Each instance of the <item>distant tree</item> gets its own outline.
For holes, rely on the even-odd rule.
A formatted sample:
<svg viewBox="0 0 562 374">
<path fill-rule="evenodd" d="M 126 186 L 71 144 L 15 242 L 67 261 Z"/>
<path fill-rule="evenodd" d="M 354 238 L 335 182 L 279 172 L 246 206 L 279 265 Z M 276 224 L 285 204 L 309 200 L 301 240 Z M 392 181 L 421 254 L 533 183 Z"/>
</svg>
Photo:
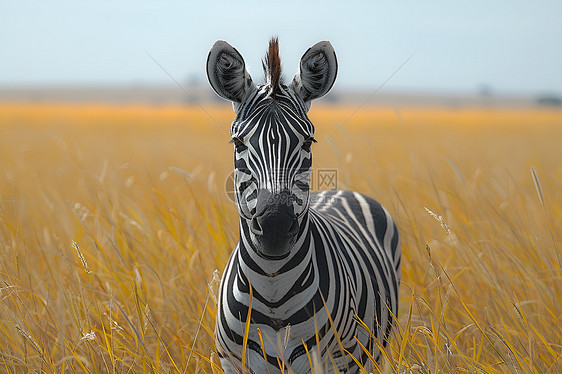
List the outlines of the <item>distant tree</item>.
<svg viewBox="0 0 562 374">
<path fill-rule="evenodd" d="M 548 94 L 540 96 L 539 96 L 536 101 L 539 106 L 562 106 L 562 100 L 559 96 L 552 94 Z"/>
<path fill-rule="evenodd" d="M 487 98 L 487 97 L 491 97 L 493 93 L 493 91 L 492 87 L 488 84 L 483 83 L 485 84 L 481 84 L 478 89 L 478 94 L 479 96 Z"/>
</svg>

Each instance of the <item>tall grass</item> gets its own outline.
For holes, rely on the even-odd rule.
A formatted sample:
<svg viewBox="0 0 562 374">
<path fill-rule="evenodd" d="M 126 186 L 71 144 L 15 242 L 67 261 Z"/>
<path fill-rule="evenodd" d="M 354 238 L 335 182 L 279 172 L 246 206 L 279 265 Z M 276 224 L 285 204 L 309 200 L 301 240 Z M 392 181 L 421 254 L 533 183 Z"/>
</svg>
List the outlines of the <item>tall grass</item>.
<svg viewBox="0 0 562 374">
<path fill-rule="evenodd" d="M 228 107 L 209 107 L 212 119 L 198 108 L 97 107 L 2 105 L 0 113 L 0 371 L 10 373 L 44 372 L 49 373 L 221 373 L 214 352 L 213 329 L 219 276 L 238 237 L 236 208 L 224 192 L 224 183 L 232 168 L 232 153 L 227 130 L 233 115 Z M 382 366 L 373 371 L 420 373 L 451 372 L 524 373 L 559 373 L 562 365 L 562 267 L 562 113 L 558 111 L 456 110 L 404 109 L 400 111 L 365 108 L 347 121 L 354 108 L 317 108 L 310 111 L 319 142 L 314 149 L 314 169 L 337 169 L 339 186 L 363 192 L 378 199 L 393 214 L 401 231 L 403 252 L 401 297 L 398 324 Z"/>
</svg>

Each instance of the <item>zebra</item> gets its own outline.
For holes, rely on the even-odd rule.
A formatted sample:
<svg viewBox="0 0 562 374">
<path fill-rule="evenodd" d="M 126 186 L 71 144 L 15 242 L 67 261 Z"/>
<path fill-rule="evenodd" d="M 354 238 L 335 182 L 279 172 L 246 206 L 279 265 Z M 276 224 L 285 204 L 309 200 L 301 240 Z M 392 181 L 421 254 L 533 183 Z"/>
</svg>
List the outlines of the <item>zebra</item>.
<svg viewBox="0 0 562 374">
<path fill-rule="evenodd" d="M 310 373 L 313 359 L 331 372 L 356 373 L 373 359 L 380 363 L 381 346 L 386 346 L 398 308 L 401 254 L 397 226 L 387 210 L 375 200 L 357 192 L 338 190 L 311 192 L 312 143 L 316 143 L 314 126 L 307 116 L 312 100 L 322 97 L 333 87 L 337 72 L 337 61 L 334 49 L 329 41 L 318 42 L 306 51 L 300 60 L 299 71 L 288 86 L 282 81 L 278 39 L 272 37 L 263 62 L 266 84 L 256 85 L 247 70 L 241 54 L 227 42 L 220 40 L 213 45 L 207 58 L 206 71 L 211 87 L 221 97 L 232 102 L 236 116 L 230 129 L 234 151 L 235 200 L 239 214 L 240 238 L 229 259 L 222 276 L 217 303 L 215 338 L 217 353 L 225 373 L 285 373 Z"/>
</svg>

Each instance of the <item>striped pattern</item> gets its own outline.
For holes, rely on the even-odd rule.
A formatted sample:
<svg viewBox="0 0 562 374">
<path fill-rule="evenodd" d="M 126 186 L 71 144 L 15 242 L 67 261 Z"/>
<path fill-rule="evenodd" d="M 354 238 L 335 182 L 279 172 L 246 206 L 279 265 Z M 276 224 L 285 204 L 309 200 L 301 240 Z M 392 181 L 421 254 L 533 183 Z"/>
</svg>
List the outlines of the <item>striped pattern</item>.
<svg viewBox="0 0 562 374">
<path fill-rule="evenodd" d="M 358 317 L 379 337 L 380 344 L 384 344 L 392 325 L 391 310 L 396 316 L 400 275 L 400 248 L 396 226 L 387 211 L 375 201 L 358 193 L 346 191 L 313 192 L 305 224 L 295 246 L 297 250 L 284 260 L 272 263 L 259 257 L 253 249 L 248 228 L 244 221 L 241 222 L 241 239 L 227 265 L 221 286 L 216 331 L 217 346 L 223 349 L 218 354 L 228 362 L 223 368 L 231 365 L 240 371 L 243 337 L 250 299 L 250 284 L 252 288 L 252 309 L 246 361 L 254 373 L 280 373 L 277 357 L 283 360 L 297 373 L 307 373 L 311 368 L 302 343 L 306 343 L 309 351 L 318 350 L 322 358 L 331 355 L 339 370 L 344 372 L 349 363 L 349 373 L 358 371 L 342 355 L 336 331 L 343 348 L 363 362 L 369 361 L 354 336 L 378 358 L 379 353 L 368 334 L 357 322 Z M 268 359 L 264 361 L 261 341 L 263 340 Z M 285 343 L 285 332 L 289 324 L 289 340 Z M 258 328 L 263 336 L 260 340 Z"/>
<path fill-rule="evenodd" d="M 311 368 L 309 356 L 316 356 L 330 372 L 356 373 L 360 370 L 350 355 L 366 365 L 369 361 L 363 345 L 378 361 L 381 354 L 373 339 L 385 345 L 393 324 L 392 315 L 397 315 L 401 254 L 397 228 L 389 213 L 376 201 L 359 193 L 347 191 L 310 192 L 312 158 L 310 145 L 314 140 L 314 127 L 307 116 L 310 100 L 321 96 L 329 90 L 335 79 L 337 64 L 330 42 L 320 42 L 308 50 L 301 61 L 300 73 L 289 86 L 269 87 L 273 79 L 266 79 L 268 84 L 255 86 L 245 70 L 243 58 L 226 42 L 218 41 L 209 54 L 207 70 L 211 84 L 218 94 L 233 101 L 237 116 L 230 129 L 235 147 L 235 195 L 240 217 L 240 239 L 229 260 L 222 277 L 217 308 L 215 335 L 217 350 L 225 373 L 284 373 L 289 367 L 295 373 L 309 373 Z M 294 244 L 286 256 L 268 257 L 261 254 L 260 242 L 250 227 L 255 216 L 258 197 L 265 190 L 273 196 L 289 196 L 293 208 L 299 227 Z M 238 87 L 247 87 L 238 93 Z"/>
<path fill-rule="evenodd" d="M 290 91 L 284 90 L 275 95 L 275 100 L 269 96 L 269 87 L 264 85 L 255 91 L 248 99 L 231 127 L 231 135 L 249 145 L 244 151 L 235 153 L 235 164 L 234 179 L 236 191 L 236 200 L 240 213 L 244 217 L 249 218 L 253 216 L 255 212 L 258 188 L 269 189 L 273 194 L 285 189 L 290 189 L 295 196 L 293 204 L 297 217 L 307 208 L 312 160 L 310 151 L 304 151 L 300 145 L 307 139 L 314 137 L 314 127 L 307 117 L 304 107 Z"/>
</svg>

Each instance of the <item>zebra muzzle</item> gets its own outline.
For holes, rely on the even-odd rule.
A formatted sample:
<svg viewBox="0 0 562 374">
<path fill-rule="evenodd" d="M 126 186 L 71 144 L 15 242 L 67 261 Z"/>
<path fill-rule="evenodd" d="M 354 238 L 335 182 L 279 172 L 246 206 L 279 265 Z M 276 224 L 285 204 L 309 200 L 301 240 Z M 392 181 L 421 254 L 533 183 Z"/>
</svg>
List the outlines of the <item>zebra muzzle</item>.
<svg viewBox="0 0 562 374">
<path fill-rule="evenodd" d="M 257 201 L 256 213 L 251 221 L 250 227 L 251 231 L 256 237 L 260 245 L 257 249 L 259 254 L 266 258 L 273 259 L 279 259 L 287 256 L 295 242 L 299 229 L 298 221 L 293 208 L 291 193 L 286 190 L 273 194 L 266 190 L 260 190 L 258 194 Z"/>
</svg>

